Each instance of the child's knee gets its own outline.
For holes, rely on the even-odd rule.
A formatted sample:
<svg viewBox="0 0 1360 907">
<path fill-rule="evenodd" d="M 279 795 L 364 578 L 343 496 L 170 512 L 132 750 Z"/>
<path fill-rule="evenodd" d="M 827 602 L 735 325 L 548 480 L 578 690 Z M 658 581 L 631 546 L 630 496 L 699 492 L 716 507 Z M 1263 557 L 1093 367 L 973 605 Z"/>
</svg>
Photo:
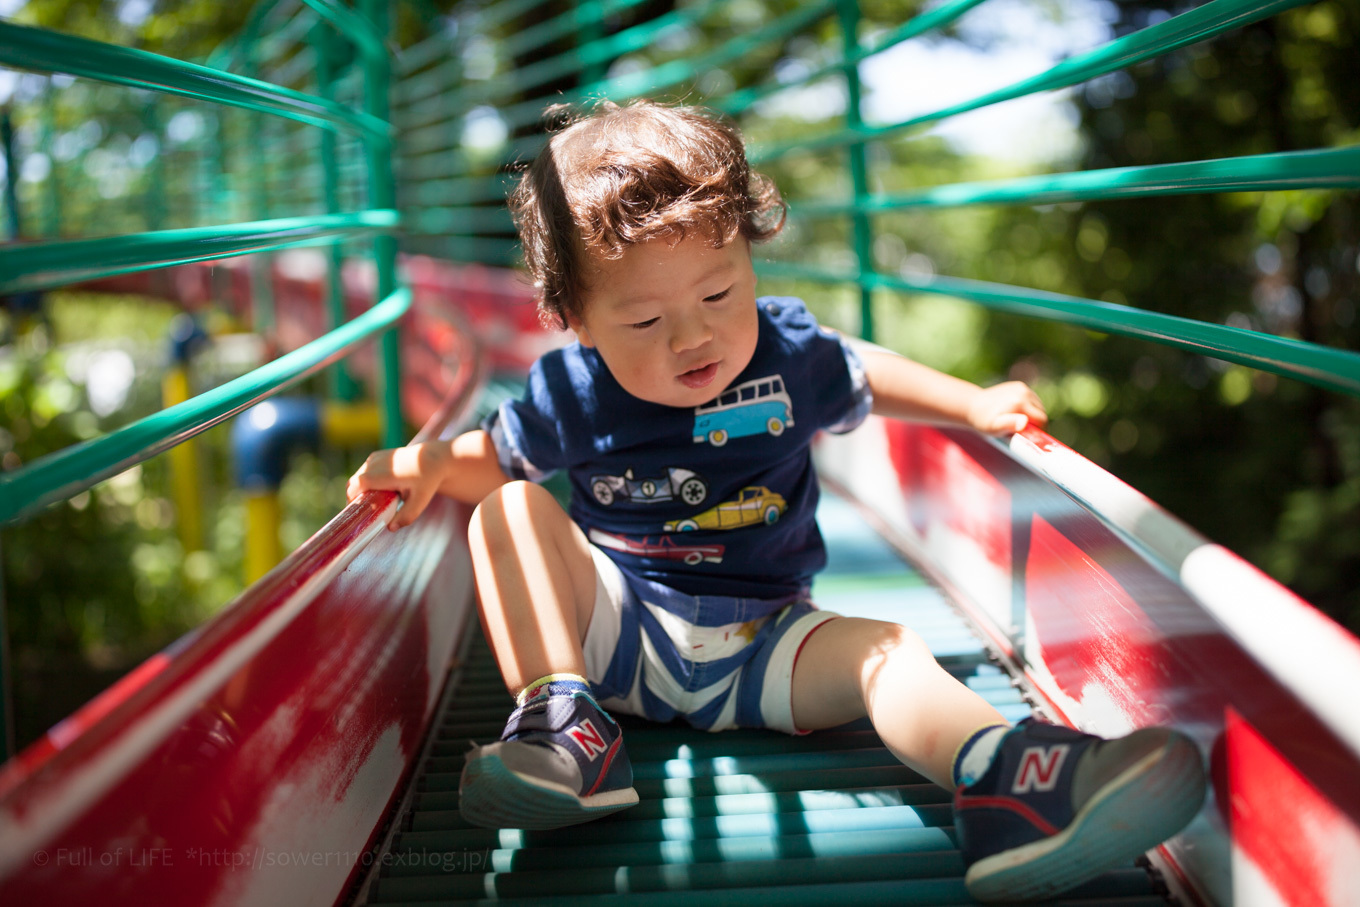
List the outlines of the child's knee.
<svg viewBox="0 0 1360 907">
<path fill-rule="evenodd" d="M 469 523 L 469 540 L 472 544 L 492 547 L 508 541 L 523 532 L 549 533 L 558 528 L 556 524 L 569 522 L 569 518 L 551 493 L 535 483 L 521 480 L 507 483 L 496 488 L 475 508 Z"/>
<path fill-rule="evenodd" d="M 869 630 L 873 640 L 868 661 L 877 663 L 876 667 L 908 672 L 937 668 L 936 658 L 919 634 L 908 627 L 894 622 L 873 621 L 874 626 Z"/>
</svg>

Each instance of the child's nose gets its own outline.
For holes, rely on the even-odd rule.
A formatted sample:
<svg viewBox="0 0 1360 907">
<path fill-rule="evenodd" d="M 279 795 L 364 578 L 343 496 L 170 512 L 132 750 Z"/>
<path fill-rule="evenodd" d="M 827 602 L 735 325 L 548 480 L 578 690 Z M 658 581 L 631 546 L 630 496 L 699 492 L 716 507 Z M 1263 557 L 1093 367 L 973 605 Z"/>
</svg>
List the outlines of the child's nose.
<svg viewBox="0 0 1360 907">
<path fill-rule="evenodd" d="M 705 317 L 701 313 L 688 317 L 679 319 L 671 335 L 670 343 L 672 351 L 678 354 L 702 347 L 712 339 L 713 333 Z"/>
</svg>

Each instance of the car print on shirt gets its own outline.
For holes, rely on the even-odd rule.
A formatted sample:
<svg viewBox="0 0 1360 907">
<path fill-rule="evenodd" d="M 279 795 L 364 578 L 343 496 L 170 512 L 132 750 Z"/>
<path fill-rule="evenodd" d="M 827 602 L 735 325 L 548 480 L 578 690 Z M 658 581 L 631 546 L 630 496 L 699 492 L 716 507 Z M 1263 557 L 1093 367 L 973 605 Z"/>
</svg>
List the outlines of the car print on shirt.
<svg viewBox="0 0 1360 907">
<path fill-rule="evenodd" d="M 692 517 L 667 522 L 663 526 L 663 532 L 682 532 L 700 529 L 727 530 L 760 524 L 770 525 L 778 521 L 786 509 L 786 502 L 783 497 L 764 486 L 749 486 L 742 489 L 735 499 L 723 502 Z"/>
<path fill-rule="evenodd" d="M 775 436 L 782 434 L 785 428 L 794 424 L 791 400 L 785 389 L 781 375 L 775 375 L 748 381 L 730 388 L 711 401 L 695 408 L 695 419 L 692 435 L 695 444 L 706 441 L 716 447 L 724 446 L 729 439 L 765 433 Z"/>
<path fill-rule="evenodd" d="M 721 563 L 725 545 L 680 545 L 669 535 L 634 539 L 592 528 L 588 532 L 588 539 L 597 546 L 643 557 L 679 560 L 691 567 L 704 562 Z"/>
<path fill-rule="evenodd" d="M 632 469 L 625 471 L 624 476 L 594 475 L 588 480 L 591 491 L 596 500 L 604 506 L 610 506 L 619 500 L 635 503 L 659 503 L 679 500 L 687 504 L 696 506 L 705 500 L 708 490 L 707 481 L 689 469 L 667 468 L 665 477 L 635 479 Z"/>
</svg>

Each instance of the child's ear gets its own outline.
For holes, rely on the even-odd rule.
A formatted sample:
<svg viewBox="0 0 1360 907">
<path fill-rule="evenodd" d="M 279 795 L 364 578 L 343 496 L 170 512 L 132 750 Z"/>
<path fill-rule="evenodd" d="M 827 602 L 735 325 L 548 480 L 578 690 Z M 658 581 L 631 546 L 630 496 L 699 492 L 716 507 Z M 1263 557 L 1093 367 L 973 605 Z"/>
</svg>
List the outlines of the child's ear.
<svg viewBox="0 0 1360 907">
<path fill-rule="evenodd" d="M 568 328 L 575 333 L 579 342 L 587 348 L 595 346 L 584 324 L 578 316 L 569 313 L 564 315 Z"/>
</svg>

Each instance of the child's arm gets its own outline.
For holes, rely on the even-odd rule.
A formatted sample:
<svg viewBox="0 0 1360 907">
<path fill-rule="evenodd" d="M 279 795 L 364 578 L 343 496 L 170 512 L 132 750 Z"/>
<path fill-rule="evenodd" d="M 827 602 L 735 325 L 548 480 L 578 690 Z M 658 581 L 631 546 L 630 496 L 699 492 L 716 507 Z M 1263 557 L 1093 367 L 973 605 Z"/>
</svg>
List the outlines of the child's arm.
<svg viewBox="0 0 1360 907">
<path fill-rule="evenodd" d="M 967 381 L 949 376 L 921 364 L 889 352 L 877 350 L 861 350 L 860 354 L 874 399 L 873 413 L 908 420 L 963 424 L 988 433 L 1017 432 L 1030 423 L 1042 428 L 1047 422 L 1047 414 L 1037 395 L 1022 381 L 1010 381 L 984 389 Z"/>
<path fill-rule="evenodd" d="M 401 495 L 405 503 L 389 524 L 389 529 L 397 529 L 410 524 L 422 513 L 436 492 L 466 503 L 478 504 L 496 488 L 510 480 L 500 467 L 493 444 L 485 431 L 475 430 L 462 434 L 451 441 L 437 440 L 411 446 L 373 452 L 349 481 L 346 495 L 351 501 L 364 492 L 374 490 L 394 490 Z"/>
</svg>

